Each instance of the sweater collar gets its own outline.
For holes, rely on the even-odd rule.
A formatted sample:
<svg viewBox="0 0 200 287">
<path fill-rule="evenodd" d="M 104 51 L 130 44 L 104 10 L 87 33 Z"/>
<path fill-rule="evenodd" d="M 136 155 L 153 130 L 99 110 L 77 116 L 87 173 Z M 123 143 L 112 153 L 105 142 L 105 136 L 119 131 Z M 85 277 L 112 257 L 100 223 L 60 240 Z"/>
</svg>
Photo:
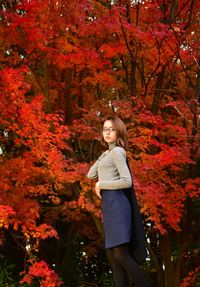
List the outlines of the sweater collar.
<svg viewBox="0 0 200 287">
<path fill-rule="evenodd" d="M 109 148 L 109 150 L 112 150 L 115 146 L 116 148 L 117 143 L 116 145 L 116 142 L 112 142 L 108 144 Z"/>
</svg>

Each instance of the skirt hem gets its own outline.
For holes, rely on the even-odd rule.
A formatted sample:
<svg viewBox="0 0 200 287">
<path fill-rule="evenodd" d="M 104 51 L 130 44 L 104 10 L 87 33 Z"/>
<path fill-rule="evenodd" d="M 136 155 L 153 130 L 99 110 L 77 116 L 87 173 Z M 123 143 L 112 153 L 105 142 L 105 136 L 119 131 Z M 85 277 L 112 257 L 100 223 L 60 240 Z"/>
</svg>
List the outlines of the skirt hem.
<svg viewBox="0 0 200 287">
<path fill-rule="evenodd" d="M 110 246 L 106 246 L 105 249 L 108 249 L 113 248 L 117 246 L 122 245 L 126 243 L 130 243 L 130 239 L 129 241 L 125 241 L 115 244 L 114 244 Z"/>
</svg>

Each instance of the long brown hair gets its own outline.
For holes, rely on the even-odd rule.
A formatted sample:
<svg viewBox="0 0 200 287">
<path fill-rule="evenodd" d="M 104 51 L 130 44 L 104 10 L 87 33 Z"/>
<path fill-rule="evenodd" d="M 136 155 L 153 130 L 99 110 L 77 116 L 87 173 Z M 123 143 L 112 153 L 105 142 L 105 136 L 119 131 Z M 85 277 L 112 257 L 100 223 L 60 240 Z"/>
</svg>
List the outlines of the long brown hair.
<svg viewBox="0 0 200 287">
<path fill-rule="evenodd" d="M 108 121 L 112 121 L 114 129 L 116 130 L 116 134 L 117 138 L 116 144 L 121 147 L 126 148 L 128 144 L 128 134 L 124 123 L 119 117 L 113 116 L 115 117 L 107 117 L 107 119 L 103 122 L 110 120 Z M 107 144 L 104 139 L 103 136 L 103 134 L 101 134 L 101 143 L 105 146 L 107 146 Z"/>
</svg>

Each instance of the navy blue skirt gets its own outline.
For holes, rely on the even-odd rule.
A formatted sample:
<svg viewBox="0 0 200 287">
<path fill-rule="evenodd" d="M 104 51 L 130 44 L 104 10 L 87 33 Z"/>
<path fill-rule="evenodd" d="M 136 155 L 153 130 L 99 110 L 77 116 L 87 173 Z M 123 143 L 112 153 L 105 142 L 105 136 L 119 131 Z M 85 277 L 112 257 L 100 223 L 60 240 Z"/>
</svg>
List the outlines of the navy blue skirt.
<svg viewBox="0 0 200 287">
<path fill-rule="evenodd" d="M 130 242 L 131 238 L 131 214 L 132 216 L 131 210 L 131 206 L 129 201 L 124 193 L 122 189 L 116 190 L 110 190 L 104 189 L 101 190 L 102 202 L 103 224 L 104 228 L 105 242 L 105 248 L 111 248 L 121 244 Z"/>
</svg>

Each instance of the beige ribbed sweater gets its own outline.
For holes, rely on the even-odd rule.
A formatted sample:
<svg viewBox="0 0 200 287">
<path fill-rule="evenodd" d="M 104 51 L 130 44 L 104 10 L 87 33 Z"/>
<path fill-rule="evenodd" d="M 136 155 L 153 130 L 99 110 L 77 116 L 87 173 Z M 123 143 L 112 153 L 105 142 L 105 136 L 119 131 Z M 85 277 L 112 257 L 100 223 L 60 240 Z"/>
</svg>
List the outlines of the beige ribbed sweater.
<svg viewBox="0 0 200 287">
<path fill-rule="evenodd" d="M 126 162 L 126 154 L 125 150 L 121 147 L 117 146 L 116 145 L 115 143 L 111 143 L 110 145 L 109 143 L 109 151 L 104 152 L 93 165 L 90 169 L 87 175 L 88 179 L 98 179 L 100 189 L 111 189 L 111 190 L 127 188 L 131 187 L 132 183 L 132 179 L 127 165 Z"/>
</svg>

